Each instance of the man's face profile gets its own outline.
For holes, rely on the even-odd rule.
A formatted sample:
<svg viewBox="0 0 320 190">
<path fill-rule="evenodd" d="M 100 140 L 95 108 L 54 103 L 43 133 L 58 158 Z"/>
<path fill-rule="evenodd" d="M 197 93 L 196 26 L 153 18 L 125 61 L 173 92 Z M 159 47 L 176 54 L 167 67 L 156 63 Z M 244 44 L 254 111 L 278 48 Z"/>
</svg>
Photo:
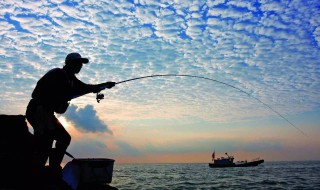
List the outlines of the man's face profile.
<svg viewBox="0 0 320 190">
<path fill-rule="evenodd" d="M 72 64 L 72 69 L 73 67 L 72 71 L 73 70 L 75 74 L 78 74 L 80 71 L 83 65 L 81 62 L 75 62 L 73 63 Z"/>
</svg>

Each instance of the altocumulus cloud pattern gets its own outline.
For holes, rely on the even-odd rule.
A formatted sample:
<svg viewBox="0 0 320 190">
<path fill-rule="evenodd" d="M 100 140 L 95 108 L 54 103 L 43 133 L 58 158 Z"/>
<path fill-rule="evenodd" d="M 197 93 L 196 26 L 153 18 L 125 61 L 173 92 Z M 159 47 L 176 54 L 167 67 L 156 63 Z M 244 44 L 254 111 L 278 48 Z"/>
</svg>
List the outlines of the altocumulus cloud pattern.
<svg viewBox="0 0 320 190">
<path fill-rule="evenodd" d="M 249 92 L 282 113 L 293 114 L 319 109 L 320 69 L 320 53 L 319 0 L 275 1 L 260 0 L 250 1 L 220 0 L 215 1 L 207 0 L 180 0 L 168 1 L 149 0 L 93 1 L 85 0 L 80 2 L 64 1 L 5 1 L 0 3 L 0 62 L 1 108 L 8 113 L 14 113 L 18 110 L 22 112 L 30 97 L 32 88 L 41 75 L 53 67 L 62 67 L 64 59 L 67 53 L 76 51 L 90 58 L 90 64 L 85 66 L 79 78 L 88 83 L 103 82 L 108 79 L 118 81 L 144 75 L 173 73 L 174 74 L 192 74 L 220 80 Z M 237 120 L 243 118 L 269 116 L 273 114 L 236 92 L 227 90 L 221 86 L 211 85 L 188 79 L 176 79 L 164 80 L 156 79 L 117 87 L 107 96 L 112 100 L 119 100 L 128 107 L 132 107 L 131 103 L 142 105 L 134 110 L 142 112 L 147 119 L 160 114 L 155 111 L 161 109 L 160 105 L 170 112 L 162 111 L 163 117 L 183 117 L 189 115 L 215 121 Z M 137 117 L 131 112 L 127 112 L 128 118 Z M 124 108 L 108 107 L 116 112 Z"/>
</svg>

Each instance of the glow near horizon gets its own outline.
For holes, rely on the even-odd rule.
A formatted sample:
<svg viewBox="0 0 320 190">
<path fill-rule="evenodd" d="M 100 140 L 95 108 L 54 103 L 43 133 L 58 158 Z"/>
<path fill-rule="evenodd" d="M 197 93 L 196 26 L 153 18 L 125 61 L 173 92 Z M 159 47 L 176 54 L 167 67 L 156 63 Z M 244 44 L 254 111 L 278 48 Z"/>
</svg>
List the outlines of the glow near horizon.
<svg viewBox="0 0 320 190">
<path fill-rule="evenodd" d="M 183 78 L 162 78 L 142 80 L 117 86 L 104 92 L 107 98 L 99 104 L 95 102 L 94 95 L 88 95 L 72 101 L 72 105 L 65 117 L 69 118 L 65 123 L 73 138 L 69 151 L 82 157 L 111 156 L 125 162 L 131 162 L 125 157 L 136 158 L 142 162 L 149 156 L 174 155 L 188 160 L 186 155 L 202 154 L 201 160 L 207 152 L 210 161 L 210 153 L 214 147 L 222 152 L 230 151 L 269 156 L 282 160 L 281 153 L 291 152 L 295 159 L 320 159 L 319 127 L 320 29 L 319 25 L 320 5 L 319 1 L 290 1 L 286 2 L 270 1 L 137 1 L 85 1 L 46 1 L 26 2 L 20 1 L 0 3 L 0 35 L 1 39 L 0 52 L 1 114 L 23 114 L 37 80 L 47 71 L 55 67 L 62 67 L 66 53 L 77 52 L 90 59 L 90 63 L 84 66 L 78 78 L 87 83 L 96 83 L 108 81 L 120 81 L 136 77 L 154 74 L 191 74 L 221 80 L 246 91 L 265 102 L 284 115 L 308 135 L 308 140 L 260 103 L 249 97 L 225 86 L 205 81 Z M 297 152 L 304 150 L 307 155 L 299 157 Z M 96 125 L 89 125 L 88 121 L 94 122 Z"/>
</svg>

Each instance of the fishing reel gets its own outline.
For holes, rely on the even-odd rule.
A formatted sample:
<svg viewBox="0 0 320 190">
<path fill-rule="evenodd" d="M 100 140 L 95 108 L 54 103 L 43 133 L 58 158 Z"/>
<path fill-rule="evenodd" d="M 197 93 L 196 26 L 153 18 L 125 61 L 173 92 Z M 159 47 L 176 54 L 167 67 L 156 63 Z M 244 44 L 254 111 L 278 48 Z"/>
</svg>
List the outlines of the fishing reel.
<svg viewBox="0 0 320 190">
<path fill-rule="evenodd" d="M 99 104 L 101 100 L 104 99 L 104 94 L 100 93 L 97 93 L 96 95 L 96 99 Z"/>
</svg>

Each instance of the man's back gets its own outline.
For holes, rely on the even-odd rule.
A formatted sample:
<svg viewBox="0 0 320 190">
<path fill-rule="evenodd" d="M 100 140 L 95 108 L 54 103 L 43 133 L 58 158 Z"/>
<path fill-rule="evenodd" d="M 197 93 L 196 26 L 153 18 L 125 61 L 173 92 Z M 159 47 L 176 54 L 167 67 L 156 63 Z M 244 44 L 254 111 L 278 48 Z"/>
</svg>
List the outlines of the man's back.
<svg viewBox="0 0 320 190">
<path fill-rule="evenodd" d="M 39 102 L 43 105 L 48 107 L 49 108 L 53 109 L 60 104 L 66 102 L 70 99 L 70 95 L 71 85 L 69 81 L 67 73 L 63 69 L 59 68 L 55 68 L 46 73 L 37 83 L 37 84 L 32 94 L 32 98 Z"/>
</svg>

